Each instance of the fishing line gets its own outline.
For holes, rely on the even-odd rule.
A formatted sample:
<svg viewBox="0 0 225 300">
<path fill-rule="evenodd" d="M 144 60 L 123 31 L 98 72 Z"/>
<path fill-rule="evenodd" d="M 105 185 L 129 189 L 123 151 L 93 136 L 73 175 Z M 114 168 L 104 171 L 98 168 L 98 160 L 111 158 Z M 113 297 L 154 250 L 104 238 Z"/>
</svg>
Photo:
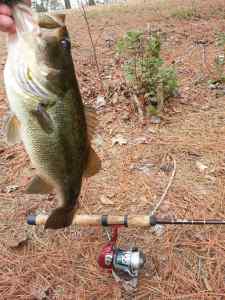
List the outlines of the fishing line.
<svg viewBox="0 0 225 300">
<path fill-rule="evenodd" d="M 176 167 L 177 169 L 176 162 L 176 161 L 171 154 L 168 154 L 168 155 L 173 162 L 173 170 L 169 181 L 164 192 L 152 211 L 150 211 L 150 215 L 152 216 L 155 215 L 156 211 L 158 210 L 165 198 L 168 193 L 169 190 L 171 186 L 175 176 L 176 172 Z"/>
</svg>

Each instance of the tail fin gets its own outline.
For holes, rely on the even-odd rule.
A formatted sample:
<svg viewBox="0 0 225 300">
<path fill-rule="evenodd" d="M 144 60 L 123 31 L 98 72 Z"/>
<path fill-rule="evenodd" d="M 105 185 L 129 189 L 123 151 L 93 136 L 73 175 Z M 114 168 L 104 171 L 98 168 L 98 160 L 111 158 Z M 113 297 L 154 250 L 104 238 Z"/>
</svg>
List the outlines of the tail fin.
<svg viewBox="0 0 225 300">
<path fill-rule="evenodd" d="M 45 229 L 49 229 L 47 228 L 53 229 L 57 229 L 66 227 L 71 225 L 72 223 L 75 211 L 75 209 L 74 208 L 60 207 L 54 210 L 48 218 L 45 224 Z"/>
</svg>

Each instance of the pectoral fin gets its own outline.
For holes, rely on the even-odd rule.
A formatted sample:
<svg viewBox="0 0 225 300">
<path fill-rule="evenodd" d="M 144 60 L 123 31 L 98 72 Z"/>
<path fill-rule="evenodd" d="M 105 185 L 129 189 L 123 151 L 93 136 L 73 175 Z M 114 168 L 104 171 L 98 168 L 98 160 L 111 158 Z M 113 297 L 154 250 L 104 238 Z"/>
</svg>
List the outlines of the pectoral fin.
<svg viewBox="0 0 225 300">
<path fill-rule="evenodd" d="M 89 141 L 91 141 L 95 133 L 97 125 L 98 125 L 97 115 L 95 109 L 89 106 L 85 105 L 85 116 L 87 124 L 88 138 Z"/>
<path fill-rule="evenodd" d="M 37 174 L 31 181 L 28 185 L 25 191 L 28 194 L 44 194 L 52 192 L 53 189 L 54 188 L 50 185 L 39 176 Z"/>
<path fill-rule="evenodd" d="M 33 116 L 35 116 L 39 124 L 44 131 L 49 134 L 52 133 L 54 128 L 52 119 L 51 118 L 45 108 L 44 104 L 40 103 L 38 105 L 36 110 L 32 110 L 31 112 Z"/>
<path fill-rule="evenodd" d="M 101 161 L 100 159 L 94 150 L 90 147 L 88 159 L 86 167 L 84 174 L 85 177 L 89 177 L 93 176 L 99 172 L 101 168 Z"/>
<path fill-rule="evenodd" d="M 20 131 L 20 123 L 16 116 L 14 115 L 12 115 L 9 119 L 7 123 L 5 128 L 6 132 L 6 142 L 11 145 L 13 145 L 21 142 Z"/>
</svg>

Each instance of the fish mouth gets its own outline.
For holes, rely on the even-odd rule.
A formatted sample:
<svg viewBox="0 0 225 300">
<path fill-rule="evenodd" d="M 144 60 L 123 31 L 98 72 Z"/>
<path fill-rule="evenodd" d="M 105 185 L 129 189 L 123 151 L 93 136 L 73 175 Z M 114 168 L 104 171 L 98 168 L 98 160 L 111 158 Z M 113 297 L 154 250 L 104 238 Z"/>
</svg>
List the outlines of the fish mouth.
<svg viewBox="0 0 225 300">
<path fill-rule="evenodd" d="M 65 14 L 59 14 L 55 13 L 57 14 L 40 14 L 39 17 L 38 21 L 39 25 L 41 28 L 50 29 L 54 29 L 62 27 L 65 27 Z"/>
<path fill-rule="evenodd" d="M 16 29 L 16 33 L 9 33 L 8 45 L 9 55 L 15 63 L 9 67 L 12 75 L 16 74 L 16 78 L 15 78 L 17 85 L 28 96 L 34 96 L 40 98 L 47 98 L 55 96 L 55 86 L 50 85 L 51 79 L 58 78 L 61 73 L 61 70 L 59 70 L 50 64 L 48 64 L 48 60 L 46 60 L 44 54 L 48 45 L 51 35 L 57 39 L 55 40 L 61 39 L 65 32 L 65 15 L 47 15 L 49 14 L 38 15 L 32 12 L 30 6 L 24 3 L 18 3 L 13 5 L 13 18 L 15 21 Z"/>
<path fill-rule="evenodd" d="M 19 36 L 23 35 L 25 33 L 30 33 L 39 35 L 40 34 L 40 30 L 37 19 L 33 13 L 30 6 L 24 3 L 18 3 L 13 6 L 13 18 L 15 21 L 16 28 L 16 32 L 15 34 Z"/>
</svg>

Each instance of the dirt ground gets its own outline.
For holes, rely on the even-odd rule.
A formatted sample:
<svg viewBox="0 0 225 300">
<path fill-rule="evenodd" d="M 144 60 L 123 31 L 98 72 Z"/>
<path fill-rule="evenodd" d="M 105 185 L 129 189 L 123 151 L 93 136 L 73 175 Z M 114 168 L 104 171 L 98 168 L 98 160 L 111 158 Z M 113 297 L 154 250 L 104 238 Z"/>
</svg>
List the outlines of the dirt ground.
<svg viewBox="0 0 225 300">
<path fill-rule="evenodd" d="M 106 104 L 98 109 L 99 125 L 94 143 L 94 147 L 102 160 L 102 171 L 84 184 L 80 202 L 79 213 L 102 214 L 148 214 L 154 207 L 163 193 L 171 176 L 171 162 L 168 158 L 168 154 L 172 156 L 177 165 L 176 174 L 170 189 L 156 215 L 164 217 L 224 219 L 225 215 L 225 155 L 225 87 L 220 86 L 218 90 L 209 85 L 209 80 L 217 79 L 218 75 L 213 63 L 216 56 L 224 51 L 217 44 L 217 35 L 225 30 L 225 2 L 217 0 L 213 1 L 171 1 L 133 1 L 128 5 L 92 9 L 88 11 L 89 22 L 95 44 L 105 91 L 117 96 L 106 99 Z M 10 147 L 5 144 L 2 129 L 0 143 L 0 298 L 5 300 L 22 299 L 66 299 L 120 299 L 187 300 L 191 299 L 208 300 L 225 299 L 225 229 L 221 226 L 168 226 L 160 229 L 120 229 L 119 245 L 125 249 L 136 245 L 144 251 L 147 261 L 141 274 L 137 290 L 128 293 L 116 283 L 110 274 L 98 267 L 97 258 L 101 248 L 107 241 L 106 235 L 98 228 L 72 226 L 68 229 L 55 231 L 46 231 L 41 227 L 29 227 L 26 223 L 26 218 L 30 213 L 49 212 L 58 204 L 53 196 L 26 196 L 23 191 L 30 176 L 29 161 L 21 145 Z M 162 54 L 165 61 L 176 66 L 179 83 L 179 96 L 169 101 L 161 114 L 161 124 L 153 124 L 147 119 L 144 126 L 133 110 L 131 100 L 123 95 L 124 81 L 120 65 L 115 55 L 115 42 L 129 29 L 146 29 L 150 27 L 165 33 Z M 77 73 L 84 101 L 95 106 L 97 97 L 102 91 L 92 52 L 86 25 L 80 12 L 71 11 L 66 18 L 72 40 L 72 50 Z M 0 105 L 1 129 L 8 111 L 7 101 L 4 90 L 2 72 L 6 57 L 5 36 L 0 34 Z M 123 145 L 113 144 L 112 140 L 119 133 L 127 142 Z M 113 44 L 108 48 L 108 40 Z"/>
</svg>

